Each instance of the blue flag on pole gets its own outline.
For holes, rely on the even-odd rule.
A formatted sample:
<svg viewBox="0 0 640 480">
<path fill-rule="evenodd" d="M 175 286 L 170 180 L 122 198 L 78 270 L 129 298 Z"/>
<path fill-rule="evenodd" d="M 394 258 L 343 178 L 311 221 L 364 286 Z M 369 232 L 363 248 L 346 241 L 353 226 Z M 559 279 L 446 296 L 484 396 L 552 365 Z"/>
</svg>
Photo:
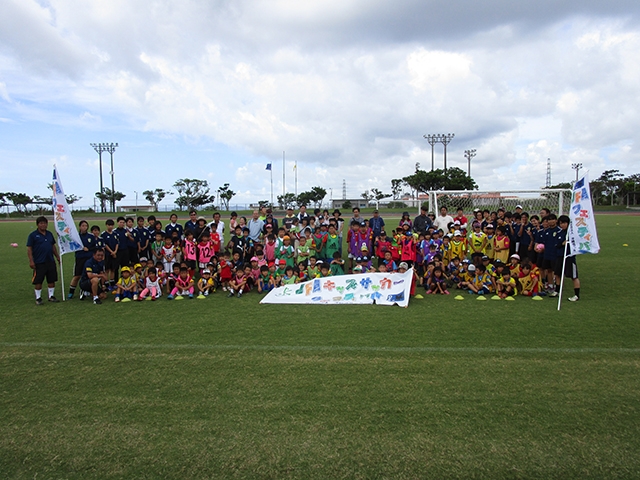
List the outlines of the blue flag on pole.
<svg viewBox="0 0 640 480">
<path fill-rule="evenodd" d="M 272 164 L 270 163 L 269 162 L 266 166 L 266 170 L 272 170 Z"/>
</svg>

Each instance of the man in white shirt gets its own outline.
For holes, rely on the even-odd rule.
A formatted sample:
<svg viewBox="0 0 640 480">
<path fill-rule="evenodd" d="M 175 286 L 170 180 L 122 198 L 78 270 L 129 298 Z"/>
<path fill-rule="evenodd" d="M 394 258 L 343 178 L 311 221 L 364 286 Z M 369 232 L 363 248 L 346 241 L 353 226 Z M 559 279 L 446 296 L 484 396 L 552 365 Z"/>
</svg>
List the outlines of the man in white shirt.
<svg viewBox="0 0 640 480">
<path fill-rule="evenodd" d="M 448 225 L 454 222 L 454 219 L 449 215 L 446 207 L 442 207 L 440 210 L 440 215 L 435 219 L 433 223 L 436 229 L 442 230 L 445 234 L 449 232 Z"/>
</svg>

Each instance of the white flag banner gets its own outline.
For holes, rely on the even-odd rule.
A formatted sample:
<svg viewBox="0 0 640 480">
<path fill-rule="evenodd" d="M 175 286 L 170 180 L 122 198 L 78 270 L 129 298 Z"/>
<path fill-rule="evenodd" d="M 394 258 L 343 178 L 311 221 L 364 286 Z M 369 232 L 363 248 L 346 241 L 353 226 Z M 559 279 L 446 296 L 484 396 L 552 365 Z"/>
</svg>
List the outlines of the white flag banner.
<svg viewBox="0 0 640 480">
<path fill-rule="evenodd" d="M 53 178 L 53 201 L 54 223 L 56 232 L 58 236 L 58 244 L 61 255 L 83 249 L 82 243 L 74 222 L 65 197 L 64 192 L 57 169 L 54 165 Z"/>
<path fill-rule="evenodd" d="M 585 174 L 582 178 L 575 183 L 573 187 L 571 206 L 569 216 L 571 221 L 568 234 L 569 244 L 571 251 L 568 256 L 588 253 L 595 254 L 599 252 L 600 248 L 596 230 L 595 219 L 592 205 L 588 174 Z"/>
<path fill-rule="evenodd" d="M 408 306 L 410 296 L 413 274 L 413 268 L 404 273 L 370 273 L 322 277 L 300 283 L 278 287 L 267 294 L 260 303 L 277 304 L 367 304 Z"/>
</svg>

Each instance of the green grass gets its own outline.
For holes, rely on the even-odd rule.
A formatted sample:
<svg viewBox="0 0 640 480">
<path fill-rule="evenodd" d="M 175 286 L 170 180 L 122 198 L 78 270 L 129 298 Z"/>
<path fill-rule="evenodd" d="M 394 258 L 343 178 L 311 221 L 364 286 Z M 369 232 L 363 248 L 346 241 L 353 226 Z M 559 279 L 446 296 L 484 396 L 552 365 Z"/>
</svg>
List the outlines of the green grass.
<svg viewBox="0 0 640 480">
<path fill-rule="evenodd" d="M 3 478 L 165 477 L 314 478 L 639 478 L 640 472 L 640 328 L 635 287 L 640 282 L 640 217 L 604 215 L 597 218 L 603 253 L 578 259 L 584 298 L 557 311 L 555 301 L 476 302 L 470 295 L 463 302 L 436 296 L 412 301 L 409 308 L 365 306 L 261 306 L 255 293 L 236 300 L 217 295 L 204 301 L 92 305 L 78 300 L 35 308 L 24 243 L 34 223 L 0 222 L 0 253 L 5 274 L 0 286 L 3 315 L 0 324 L 0 472 Z M 72 256 L 65 256 L 66 282 L 71 278 Z"/>
</svg>

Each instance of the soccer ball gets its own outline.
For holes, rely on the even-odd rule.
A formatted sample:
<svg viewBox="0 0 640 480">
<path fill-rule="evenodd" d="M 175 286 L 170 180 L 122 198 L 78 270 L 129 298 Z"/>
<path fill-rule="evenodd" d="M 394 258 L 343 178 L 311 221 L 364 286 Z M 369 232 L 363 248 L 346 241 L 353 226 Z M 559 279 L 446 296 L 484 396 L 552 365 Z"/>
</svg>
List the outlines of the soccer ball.
<svg viewBox="0 0 640 480">
<path fill-rule="evenodd" d="M 541 253 L 543 252 L 545 248 L 544 244 L 540 243 L 539 243 L 535 245 L 535 251 L 539 253 Z"/>
</svg>

